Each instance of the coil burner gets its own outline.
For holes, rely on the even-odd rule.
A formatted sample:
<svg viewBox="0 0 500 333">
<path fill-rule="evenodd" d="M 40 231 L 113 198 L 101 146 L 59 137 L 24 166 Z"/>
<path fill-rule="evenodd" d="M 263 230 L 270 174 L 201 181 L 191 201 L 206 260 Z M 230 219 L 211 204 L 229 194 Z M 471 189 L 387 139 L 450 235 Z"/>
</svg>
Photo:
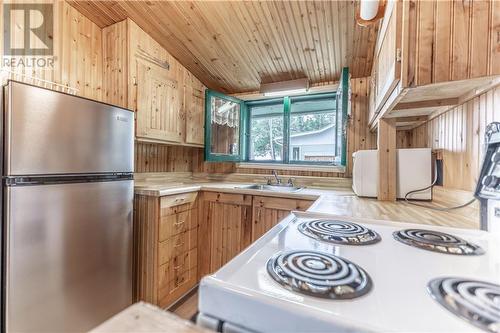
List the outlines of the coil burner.
<svg viewBox="0 0 500 333">
<path fill-rule="evenodd" d="M 267 265 L 267 270 L 271 277 L 286 288 L 306 295 L 331 299 L 352 299 L 363 295 L 370 291 L 372 284 L 371 278 L 362 268 L 347 260 L 337 256 L 326 253 L 315 251 L 307 251 L 295 250 L 293 251 L 286 251 L 278 253 L 268 260 Z"/>
<path fill-rule="evenodd" d="M 488 332 L 500 333 L 500 285 L 481 281 L 450 277 L 433 279 L 428 285 L 428 290 L 431 295 L 436 301 L 453 314 Z"/>
<path fill-rule="evenodd" d="M 361 225 L 350 222 L 338 220 L 330 220 L 322 219 L 320 220 L 315 220 L 303 222 L 298 226 L 298 230 L 302 233 L 310 237 L 318 240 L 337 244 L 360 245 L 364 245 L 373 244 L 379 242 L 381 238 L 377 233 Z"/>
<path fill-rule="evenodd" d="M 393 234 L 395 239 L 405 244 L 426 250 L 449 254 L 462 255 L 479 255 L 484 254 L 484 250 L 482 248 L 463 239 L 449 234 L 436 231 L 417 229 L 407 229 L 395 232 Z"/>
</svg>

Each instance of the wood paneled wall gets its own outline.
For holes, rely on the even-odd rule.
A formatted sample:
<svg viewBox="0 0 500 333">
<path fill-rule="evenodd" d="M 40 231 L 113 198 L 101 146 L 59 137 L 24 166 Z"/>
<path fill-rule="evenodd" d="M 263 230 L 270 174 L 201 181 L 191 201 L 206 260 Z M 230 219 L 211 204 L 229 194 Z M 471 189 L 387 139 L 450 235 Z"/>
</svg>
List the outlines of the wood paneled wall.
<svg viewBox="0 0 500 333">
<path fill-rule="evenodd" d="M 157 172 L 184 171 L 208 173 L 234 173 L 257 174 L 270 174 L 272 169 L 263 169 L 237 168 L 234 163 L 210 163 L 204 162 L 204 152 L 202 148 L 188 147 L 164 146 L 142 143 L 136 144 L 136 172 Z M 368 113 L 369 77 L 363 78 L 351 79 L 351 116 L 348 122 L 347 133 L 347 140 L 348 144 L 347 151 L 348 165 L 345 173 L 315 171 L 283 170 L 279 173 L 296 176 L 331 177 L 351 177 L 352 173 L 352 153 L 358 150 L 369 149 L 376 149 L 377 142 L 376 133 L 370 133 L 368 126 Z M 191 157 L 191 161 L 187 160 Z"/>
<path fill-rule="evenodd" d="M 103 71 L 102 60 L 102 33 L 100 28 L 77 10 L 64 1 L 54 1 L 54 54 L 55 60 L 53 69 L 32 69 L 27 67 L 7 68 L 18 73 L 64 85 L 78 90 L 77 95 L 102 101 L 102 75 Z M 3 6 L 0 6 L 0 24 L 3 28 Z M 0 51 L 3 56 L 3 32 L 0 36 Z M 24 81 L 30 84 L 30 79 Z"/>
<path fill-rule="evenodd" d="M 434 149 L 442 149 L 444 170 L 444 187 L 468 190 L 474 190 L 481 166 L 485 127 L 491 122 L 500 120 L 500 85 L 473 99 L 446 112 L 424 124 L 410 131 L 402 131 L 398 133 L 398 147 L 430 147 Z"/>
<path fill-rule="evenodd" d="M 408 81 L 410 86 L 419 86 L 428 84 L 453 80 L 460 80 L 496 74 L 500 74 L 500 1 L 492 0 L 479 0 L 469 1 L 455 0 L 451 1 L 435 0 L 418 1 L 410 0 L 409 21 L 417 24 L 410 24 L 409 36 L 410 56 L 409 62 L 416 66 L 409 66 Z M 416 45 L 411 44 L 417 39 Z"/>
<path fill-rule="evenodd" d="M 368 125 L 369 121 L 369 111 L 370 77 L 365 78 L 351 79 L 351 117 L 350 117 L 347 129 L 347 142 L 348 146 L 347 153 L 347 159 L 348 163 L 346 173 L 347 178 L 352 176 L 352 154 L 358 150 L 377 149 L 377 136 L 376 132 L 371 132 Z"/>
</svg>

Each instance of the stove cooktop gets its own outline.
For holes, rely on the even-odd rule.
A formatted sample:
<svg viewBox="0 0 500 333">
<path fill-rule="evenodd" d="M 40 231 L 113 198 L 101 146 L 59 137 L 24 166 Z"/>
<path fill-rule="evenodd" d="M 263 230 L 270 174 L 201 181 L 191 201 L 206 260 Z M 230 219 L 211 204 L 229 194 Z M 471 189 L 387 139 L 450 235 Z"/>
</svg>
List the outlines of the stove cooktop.
<svg viewBox="0 0 500 333">
<path fill-rule="evenodd" d="M 438 278 L 431 281 L 428 286 L 428 290 L 431 295 L 436 301 L 453 314 L 488 332 L 496 333 L 500 333 L 500 285 L 482 281 L 453 277 L 448 277 L 444 278 Z"/>
<path fill-rule="evenodd" d="M 273 256 L 267 263 L 267 270 L 271 277 L 287 289 L 292 290 L 307 295 L 324 298 L 333 299 L 352 299 L 366 294 L 371 288 L 372 283 L 368 274 L 359 266 L 341 257 L 324 252 L 314 251 L 297 250 L 280 252 Z"/>
<path fill-rule="evenodd" d="M 394 238 L 399 241 L 410 246 L 426 250 L 448 254 L 461 255 L 480 255 L 485 253 L 482 248 L 457 236 L 450 234 L 433 230 L 417 229 L 404 229 L 393 233 Z"/>
<path fill-rule="evenodd" d="M 500 281 L 500 236 L 481 231 L 427 226 L 425 232 L 440 235 L 451 235 L 467 244 L 474 244 L 484 255 L 441 255 L 432 251 L 422 251 L 412 246 L 403 245 L 393 238 L 393 234 L 409 229 L 420 229 L 422 225 L 302 213 L 289 216 L 212 276 L 203 279 L 200 286 L 200 312 L 230 322 L 237 318 L 237 325 L 262 332 L 280 331 L 295 332 L 353 331 L 362 332 L 399 332 L 403 331 L 444 333 L 452 331 L 458 333 L 481 331 L 478 325 L 474 326 L 435 301 L 428 293 L 428 284 L 437 277 L 450 276 L 461 276 L 469 280 Z M 376 234 L 379 242 L 370 246 L 348 246 L 327 241 L 316 235 L 308 235 L 305 227 L 316 225 L 316 221 L 335 221 L 348 222 L 350 228 L 357 225 Z M 348 279 L 340 281 L 327 277 L 338 269 Z M 351 267 L 351 273 L 341 267 Z M 497 296 L 492 303 L 499 304 Z"/>
<path fill-rule="evenodd" d="M 298 225 L 298 230 L 307 236 L 318 240 L 337 244 L 356 245 L 367 245 L 376 243 L 380 241 L 380 236 L 375 232 L 359 224 L 342 220 L 328 219 L 318 219 L 316 220 L 306 221 Z"/>
</svg>

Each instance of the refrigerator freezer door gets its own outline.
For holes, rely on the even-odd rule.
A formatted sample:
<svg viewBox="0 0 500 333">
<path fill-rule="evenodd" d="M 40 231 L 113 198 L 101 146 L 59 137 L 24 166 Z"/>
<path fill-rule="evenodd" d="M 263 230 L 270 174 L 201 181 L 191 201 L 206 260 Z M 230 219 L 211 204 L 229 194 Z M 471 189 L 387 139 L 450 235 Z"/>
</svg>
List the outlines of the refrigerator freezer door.
<svg viewBox="0 0 500 333">
<path fill-rule="evenodd" d="M 133 180 L 96 183 L 6 187 L 6 322 L 7 332 L 78 332 L 87 331 L 132 304 L 132 236 Z"/>
<path fill-rule="evenodd" d="M 133 172 L 134 117 L 131 111 L 86 99 L 11 81 L 5 89 L 6 112 L 5 123 L 5 175 L 12 175 L 102 173 L 115 172 Z"/>
</svg>

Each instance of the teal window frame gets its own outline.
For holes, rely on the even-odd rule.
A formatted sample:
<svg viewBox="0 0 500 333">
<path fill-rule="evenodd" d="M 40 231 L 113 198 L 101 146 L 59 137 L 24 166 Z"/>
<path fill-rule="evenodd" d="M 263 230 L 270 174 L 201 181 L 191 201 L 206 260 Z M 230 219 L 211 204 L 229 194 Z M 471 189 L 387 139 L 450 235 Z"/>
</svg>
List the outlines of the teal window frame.
<svg viewBox="0 0 500 333">
<path fill-rule="evenodd" d="M 224 94 L 216 91 L 207 89 L 205 93 L 205 161 L 224 162 L 239 162 L 243 160 L 244 156 L 246 156 L 246 146 L 244 143 L 245 139 L 246 127 L 245 121 L 246 117 L 246 105 L 244 101 Z M 211 150 L 211 101 L 212 97 L 216 97 L 240 104 L 240 113 L 239 117 L 240 121 L 238 151 L 240 153 L 231 155 L 212 153 Z"/>
<path fill-rule="evenodd" d="M 293 100 L 308 100 L 330 96 L 335 98 L 337 107 L 336 146 L 336 150 L 340 155 L 340 167 L 341 166 L 346 166 L 347 156 L 347 126 L 349 110 L 349 71 L 347 67 L 342 69 L 339 87 L 336 92 L 310 94 L 297 96 L 286 96 L 278 98 L 263 99 L 246 102 L 237 98 L 223 94 L 219 92 L 211 90 L 206 90 L 205 97 L 205 161 L 210 162 L 246 162 L 264 164 L 307 165 L 315 165 L 338 166 L 339 165 L 331 162 L 310 161 L 290 161 L 289 151 L 290 141 L 290 118 L 291 104 Z M 250 135 L 250 116 L 249 108 L 253 105 L 260 105 L 273 104 L 280 100 L 283 100 L 283 131 L 285 139 L 283 143 L 283 159 L 266 161 L 249 159 Z M 239 155 L 214 154 L 210 151 L 211 137 L 211 97 L 217 97 L 240 104 Z M 340 146 L 337 145 L 341 142 Z"/>
</svg>

